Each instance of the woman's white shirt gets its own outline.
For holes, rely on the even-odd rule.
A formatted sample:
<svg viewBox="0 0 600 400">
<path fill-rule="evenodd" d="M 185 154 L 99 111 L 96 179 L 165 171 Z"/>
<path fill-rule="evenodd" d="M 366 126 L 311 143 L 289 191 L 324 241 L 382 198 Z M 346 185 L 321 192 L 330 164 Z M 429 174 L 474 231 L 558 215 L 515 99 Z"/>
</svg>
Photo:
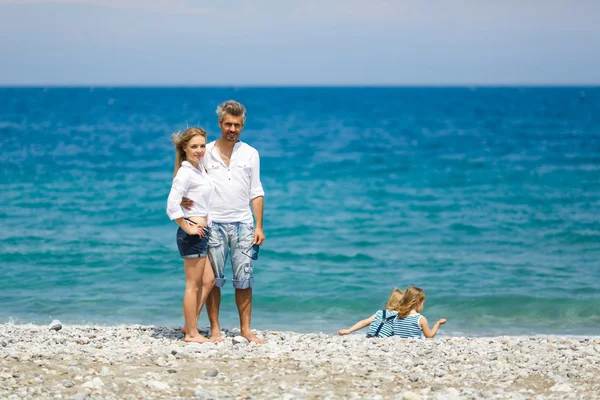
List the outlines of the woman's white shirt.
<svg viewBox="0 0 600 400">
<path fill-rule="evenodd" d="M 184 217 L 191 217 L 196 216 L 203 217 L 207 217 L 210 223 L 209 211 L 214 194 L 214 184 L 212 180 L 204 170 L 202 164 L 200 164 L 202 170 L 197 169 L 189 161 L 183 161 L 176 175 L 173 180 L 172 187 L 167 200 L 167 213 L 170 219 L 173 220 Z M 189 211 L 181 207 L 181 203 L 183 196 L 193 200 L 193 205 Z"/>
</svg>

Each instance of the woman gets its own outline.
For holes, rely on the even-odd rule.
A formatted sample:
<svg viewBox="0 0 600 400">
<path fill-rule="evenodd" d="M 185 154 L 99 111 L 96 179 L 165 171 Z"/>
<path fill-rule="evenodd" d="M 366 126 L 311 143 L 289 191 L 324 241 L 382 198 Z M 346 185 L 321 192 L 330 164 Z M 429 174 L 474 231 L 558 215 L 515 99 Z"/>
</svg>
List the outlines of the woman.
<svg viewBox="0 0 600 400">
<path fill-rule="evenodd" d="M 211 267 L 206 261 L 210 223 L 208 212 L 214 192 L 214 186 L 201 163 L 206 150 L 206 132 L 200 128 L 190 128 L 181 133 L 176 133 L 171 137 L 176 150 L 175 167 L 175 175 L 167 203 L 167 213 L 170 219 L 175 221 L 179 226 L 177 233 L 177 245 L 184 262 L 186 281 L 183 303 L 185 326 L 185 341 L 203 343 L 210 340 L 198 333 L 197 325 L 200 312 L 208 296 L 214 285 L 214 274 Z M 194 201 L 190 209 L 182 209 L 180 205 L 181 201 L 184 196 Z"/>
</svg>

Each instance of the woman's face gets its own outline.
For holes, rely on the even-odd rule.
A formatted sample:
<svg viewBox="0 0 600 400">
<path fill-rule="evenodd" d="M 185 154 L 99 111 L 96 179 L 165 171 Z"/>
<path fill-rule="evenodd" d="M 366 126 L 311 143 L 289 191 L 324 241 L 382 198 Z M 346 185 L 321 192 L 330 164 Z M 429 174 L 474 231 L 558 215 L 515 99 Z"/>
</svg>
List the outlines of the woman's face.
<svg viewBox="0 0 600 400">
<path fill-rule="evenodd" d="M 418 306 L 416 311 L 420 313 L 423 309 L 425 301 L 424 299 L 422 302 L 420 302 Z"/>
<path fill-rule="evenodd" d="M 190 140 L 187 145 L 184 149 L 186 156 L 186 160 L 193 164 L 198 164 L 203 157 L 205 153 L 206 147 L 206 138 L 202 136 L 198 135 Z"/>
</svg>

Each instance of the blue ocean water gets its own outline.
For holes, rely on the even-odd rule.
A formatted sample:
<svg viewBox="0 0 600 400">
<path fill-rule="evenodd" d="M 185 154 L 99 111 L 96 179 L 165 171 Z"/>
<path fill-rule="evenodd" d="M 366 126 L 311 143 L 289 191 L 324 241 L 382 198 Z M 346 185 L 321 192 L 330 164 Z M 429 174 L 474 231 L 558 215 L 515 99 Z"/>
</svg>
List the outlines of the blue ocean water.
<svg viewBox="0 0 600 400">
<path fill-rule="evenodd" d="M 449 321 L 441 330 L 446 335 L 556 334 L 600 335 L 600 88 L 22 88 L 2 88 L 0 94 L 0 322 L 47 323 L 55 317 L 66 323 L 180 325 L 184 275 L 175 242 L 175 224 L 166 217 L 165 204 L 172 177 L 174 155 L 168 134 L 187 126 L 202 125 L 214 140 L 219 134 L 214 110 L 219 102 L 233 97 L 246 105 L 249 117 L 241 138 L 259 150 L 265 192 L 265 242 L 256 265 L 253 320 L 254 328 L 334 332 L 374 313 L 385 301 L 392 288 L 416 285 L 425 289 L 428 298 L 423 313 L 432 321 L 444 317 Z M 230 274 L 224 292 L 221 316 L 224 327 L 238 326 Z"/>
</svg>

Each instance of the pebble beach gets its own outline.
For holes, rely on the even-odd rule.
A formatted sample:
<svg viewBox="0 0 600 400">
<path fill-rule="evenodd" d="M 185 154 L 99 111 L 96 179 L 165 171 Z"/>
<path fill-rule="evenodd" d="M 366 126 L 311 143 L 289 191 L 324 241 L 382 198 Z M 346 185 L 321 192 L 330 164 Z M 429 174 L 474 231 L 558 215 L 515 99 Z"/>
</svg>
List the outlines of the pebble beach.
<svg viewBox="0 0 600 400">
<path fill-rule="evenodd" d="M 248 343 L 236 329 L 223 331 L 224 343 L 185 344 L 178 328 L 157 326 L 63 326 L 57 323 L 52 326 L 0 324 L 0 398 L 7 399 L 181 399 L 188 398 L 211 399 L 459 399 L 600 399 L 600 338 L 533 337 L 445 338 L 414 340 L 397 338 L 367 339 L 361 333 L 342 337 L 330 334 L 301 334 L 292 332 L 256 331 L 266 343 L 262 345 Z"/>
</svg>

